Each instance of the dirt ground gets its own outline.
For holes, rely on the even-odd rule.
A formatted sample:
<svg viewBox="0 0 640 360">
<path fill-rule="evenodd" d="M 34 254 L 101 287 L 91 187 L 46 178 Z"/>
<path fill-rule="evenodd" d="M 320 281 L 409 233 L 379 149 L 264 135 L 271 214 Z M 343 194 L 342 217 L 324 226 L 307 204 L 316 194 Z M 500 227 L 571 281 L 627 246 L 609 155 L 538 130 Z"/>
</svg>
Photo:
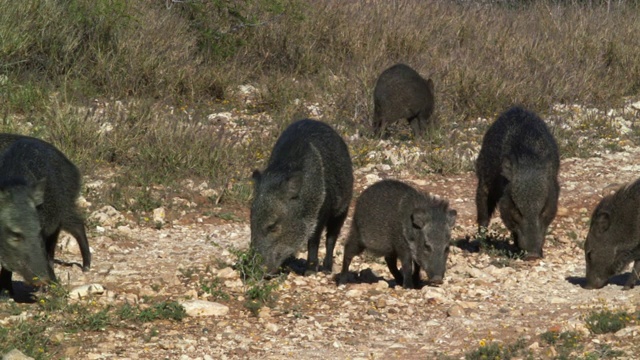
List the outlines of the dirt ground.
<svg viewBox="0 0 640 360">
<path fill-rule="evenodd" d="M 257 315 L 245 308 L 245 288 L 237 271 L 230 268 L 236 260 L 233 249 L 247 249 L 250 235 L 248 206 L 212 207 L 196 184 L 186 182 L 184 186 L 194 188 L 192 199 L 167 196 L 164 215 L 160 209 L 155 216 L 165 222 L 162 226 L 138 226 L 134 215 L 85 201 L 93 263 L 90 272 L 82 273 L 78 266 L 56 265 L 55 271 L 69 290 L 90 283 L 104 287 L 90 298 L 100 306 L 128 303 L 141 305 L 164 300 L 188 301 L 198 299 L 220 303 L 222 311 L 216 315 L 187 317 L 181 321 L 161 320 L 138 326 L 112 327 L 93 332 L 52 334 L 62 346 L 57 357 L 80 359 L 389 359 L 462 358 L 469 352 L 494 342 L 506 346 L 519 340 L 531 358 L 556 359 L 559 350 L 541 341 L 540 333 L 574 331 L 581 334 L 583 346 L 571 356 L 580 360 L 586 353 L 603 354 L 602 349 L 625 351 L 621 358 L 634 359 L 640 350 L 637 340 L 640 326 L 631 326 L 614 334 L 596 335 L 589 333 L 583 318 L 593 310 L 609 309 L 633 312 L 640 310 L 639 289 L 621 290 L 628 272 L 615 277 L 601 290 L 583 290 L 585 267 L 582 246 L 587 233 L 590 213 L 602 196 L 619 184 L 637 179 L 640 173 L 640 148 L 627 146 L 622 152 L 605 153 L 589 158 L 567 158 L 561 162 L 559 212 L 549 230 L 542 260 L 526 262 L 477 251 L 473 242 L 476 230 L 475 216 L 475 173 L 469 172 L 448 176 L 433 174 L 418 177 L 384 164 L 355 168 L 356 194 L 377 180 L 388 178 L 403 180 L 424 191 L 446 198 L 458 213 L 453 239 L 457 245 L 452 247 L 444 284 L 438 287 L 426 286 L 419 290 L 406 290 L 395 286 L 383 260 L 371 256 L 355 257 L 351 267 L 364 281 L 337 287 L 332 277 L 341 267 L 343 242 L 350 226 L 351 213 L 341 233 L 335 253 L 334 274 L 320 274 L 304 277 L 291 272 L 276 292 L 277 298 L 271 307 L 263 307 Z M 80 262 L 76 241 L 65 235 L 60 242 L 57 258 L 63 262 Z M 105 185 L 105 179 L 85 178 L 87 199 L 91 200 L 91 190 Z M 507 234 L 496 213 L 490 226 L 500 234 Z M 218 294 L 208 294 L 202 287 L 219 280 Z M 306 259 L 306 252 L 299 252 L 298 258 Z M 221 292 L 229 296 L 216 298 Z"/>
<path fill-rule="evenodd" d="M 149 299 L 206 299 L 227 305 L 228 313 L 216 316 L 188 317 L 179 322 L 164 320 L 129 328 L 109 328 L 98 332 L 64 335 L 63 354 L 71 358 L 102 359 L 178 359 L 311 358 L 366 359 L 460 357 L 486 343 L 499 342 L 508 345 L 522 338 L 535 358 L 553 358 L 555 350 L 541 343 L 539 335 L 549 330 L 582 332 L 588 340 L 584 351 L 595 351 L 602 343 L 623 351 L 630 360 L 639 350 L 637 342 L 638 327 L 616 335 L 590 335 L 583 318 L 592 309 L 618 309 L 636 311 L 640 305 L 638 290 L 622 291 L 625 274 L 613 278 L 608 286 L 600 290 L 584 290 L 580 285 L 584 280 L 584 256 L 581 245 L 587 234 L 590 213 L 609 185 L 634 180 L 640 172 L 640 148 L 627 148 L 622 152 L 585 159 L 562 160 L 560 177 L 561 189 L 559 214 L 552 225 L 545 248 L 545 259 L 534 262 L 504 259 L 475 251 L 469 246 L 453 246 L 443 286 L 409 290 L 395 287 L 383 261 L 369 256 L 357 257 L 351 267 L 352 271 L 360 271 L 364 278 L 382 277 L 382 280 L 336 286 L 330 275 L 321 274 L 305 277 L 291 273 L 277 292 L 278 298 L 271 308 L 263 308 L 256 317 L 244 305 L 244 289 L 237 273 L 228 267 L 236 261 L 231 250 L 247 248 L 249 239 L 248 208 L 216 209 L 234 214 L 232 221 L 208 215 L 212 210 L 194 203 L 187 213 L 178 214 L 160 229 L 135 226 L 115 210 L 99 209 L 92 214 L 89 222 L 94 263 L 90 272 L 82 273 L 78 267 L 57 266 L 56 271 L 70 289 L 84 284 L 100 284 L 107 290 L 95 298 L 103 304 L 125 302 L 144 304 Z M 394 173 L 384 166 L 356 170 L 356 193 L 380 178 L 395 178 L 406 181 L 425 191 L 447 198 L 459 214 L 453 237 L 460 245 L 475 234 L 475 175 L 471 172 L 453 176 L 430 175 L 417 179 Z M 227 300 L 217 300 L 202 291 L 201 285 L 215 276 L 225 282 L 221 289 L 231 297 Z M 76 243 L 67 237 L 61 241 L 60 259 L 79 262 Z M 350 225 L 349 220 L 343 229 L 335 255 L 334 274 L 341 267 L 342 244 Z M 491 226 L 505 233 L 500 220 L 495 216 Z"/>
</svg>

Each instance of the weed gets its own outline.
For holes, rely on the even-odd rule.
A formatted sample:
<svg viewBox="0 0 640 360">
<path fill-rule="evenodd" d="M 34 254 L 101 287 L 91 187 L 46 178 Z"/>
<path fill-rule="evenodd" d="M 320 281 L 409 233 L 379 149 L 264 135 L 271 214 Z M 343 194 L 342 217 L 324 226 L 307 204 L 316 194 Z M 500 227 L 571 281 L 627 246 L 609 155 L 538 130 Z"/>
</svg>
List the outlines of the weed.
<svg viewBox="0 0 640 360">
<path fill-rule="evenodd" d="M 186 312 L 184 308 L 178 303 L 174 301 L 168 301 L 155 304 L 148 308 L 140 311 L 137 318 L 140 322 L 148 322 L 153 321 L 159 319 L 170 319 L 180 321 L 186 316 Z"/>
<path fill-rule="evenodd" d="M 507 360 L 519 355 L 526 355 L 525 346 L 525 340 L 521 338 L 514 343 L 505 346 L 505 345 L 494 342 L 487 343 L 485 340 L 481 340 L 478 349 L 465 354 L 465 360 L 469 360 L 502 359 Z"/>
<path fill-rule="evenodd" d="M 267 274 L 260 255 L 250 249 L 245 251 L 239 250 L 232 251 L 237 257 L 235 268 L 240 274 L 245 286 L 245 293 L 248 298 L 244 305 L 248 309 L 256 316 L 261 306 L 270 305 L 275 299 L 274 291 L 278 288 L 284 278 L 283 274 L 274 279 L 266 280 Z"/>
<path fill-rule="evenodd" d="M 591 312 L 585 319 L 587 327 L 593 334 L 600 334 L 616 332 L 626 326 L 631 320 L 631 316 L 625 311 L 618 311 L 614 312 L 610 310 L 606 309 L 604 310 Z"/>
<path fill-rule="evenodd" d="M 224 291 L 222 281 L 221 279 L 217 277 L 208 281 L 205 280 L 201 281 L 200 286 L 202 291 L 211 295 L 215 299 L 223 300 L 225 301 L 230 299 L 230 296 Z"/>
</svg>

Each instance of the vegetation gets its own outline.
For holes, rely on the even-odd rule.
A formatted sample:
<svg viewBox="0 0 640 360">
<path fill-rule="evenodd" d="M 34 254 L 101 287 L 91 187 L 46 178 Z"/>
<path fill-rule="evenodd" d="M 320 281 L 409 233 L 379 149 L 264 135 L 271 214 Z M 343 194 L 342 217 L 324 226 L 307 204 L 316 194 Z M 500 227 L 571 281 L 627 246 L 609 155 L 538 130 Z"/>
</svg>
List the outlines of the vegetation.
<svg viewBox="0 0 640 360">
<path fill-rule="evenodd" d="M 599 109 L 619 108 L 640 91 L 639 25 L 634 16 L 638 2 L 572 1 L 497 1 L 345 3 L 333 0 L 310 2 L 299 0 L 199 1 L 175 2 L 168 10 L 164 2 L 111 0 L 21 1 L 0 0 L 3 11 L 0 17 L 0 113 L 3 131 L 15 131 L 45 138 L 61 148 L 88 173 L 115 167 L 114 182 L 120 185 L 97 194 L 101 202 L 144 212 L 159 204 L 159 196 L 150 184 L 173 185 L 186 178 L 205 180 L 221 195 L 215 201 L 246 202 L 250 196 L 250 171 L 263 164 L 278 132 L 294 118 L 313 114 L 308 105 L 317 103 L 324 120 L 338 127 L 345 136 L 368 131 L 370 125 L 373 85 L 378 74 L 393 63 L 405 62 L 435 81 L 440 129 L 431 134 L 424 153 L 407 166 L 416 171 L 456 172 L 471 169 L 472 148 L 465 141 L 478 141 L 488 123 L 477 118 L 490 119 L 510 105 L 519 102 L 549 118 L 565 156 L 585 156 L 603 148 L 615 151 L 621 143 L 609 116 Z M 368 152 L 375 147 L 376 140 L 360 137 L 348 142 L 356 164 L 365 166 Z M 556 104 L 568 105 L 577 124 L 567 127 L 555 120 Z M 226 126 L 209 121 L 208 114 L 229 110 L 239 118 Z M 570 107 L 575 103 L 595 109 L 586 118 Z M 256 91 L 240 92 L 239 85 L 251 85 Z M 247 131 L 229 131 L 239 125 Z M 406 140 L 410 134 L 395 137 Z"/>
</svg>

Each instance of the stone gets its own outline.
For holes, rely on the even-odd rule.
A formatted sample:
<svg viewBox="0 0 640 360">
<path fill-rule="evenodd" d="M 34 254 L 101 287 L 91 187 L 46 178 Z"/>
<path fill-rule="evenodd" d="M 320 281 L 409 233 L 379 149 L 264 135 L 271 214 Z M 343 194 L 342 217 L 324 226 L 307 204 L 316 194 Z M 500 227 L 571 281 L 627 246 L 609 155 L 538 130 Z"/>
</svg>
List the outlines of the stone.
<svg viewBox="0 0 640 360">
<path fill-rule="evenodd" d="M 202 300 L 190 300 L 179 303 L 184 307 L 186 312 L 188 316 L 194 317 L 211 316 L 222 316 L 226 315 L 229 311 L 229 307 L 225 305 L 219 303 L 206 301 Z"/>
<path fill-rule="evenodd" d="M 450 317 L 461 317 L 465 315 L 465 312 L 462 306 L 456 304 L 452 306 L 447 310 L 447 315 Z"/>
<path fill-rule="evenodd" d="M 31 357 L 27 356 L 18 350 L 14 349 L 3 355 L 2 360 L 35 360 Z"/>
<path fill-rule="evenodd" d="M 84 285 L 77 287 L 73 289 L 69 292 L 69 299 L 79 299 L 84 298 L 90 295 L 101 295 L 105 293 L 105 289 L 102 285 L 98 284 L 87 284 L 89 285 Z"/>
</svg>

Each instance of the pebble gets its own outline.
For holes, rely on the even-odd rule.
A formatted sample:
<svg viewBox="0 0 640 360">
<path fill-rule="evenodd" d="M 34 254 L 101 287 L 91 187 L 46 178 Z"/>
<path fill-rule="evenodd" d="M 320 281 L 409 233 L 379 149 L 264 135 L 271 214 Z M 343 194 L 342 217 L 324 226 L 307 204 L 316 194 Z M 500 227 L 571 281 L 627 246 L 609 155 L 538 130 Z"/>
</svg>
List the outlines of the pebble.
<svg viewBox="0 0 640 360">
<path fill-rule="evenodd" d="M 104 293 L 106 289 L 102 285 L 98 284 L 87 284 L 89 285 L 84 285 L 77 287 L 73 289 L 69 292 L 69 299 L 79 299 L 84 298 L 90 295 L 100 295 Z"/>
<path fill-rule="evenodd" d="M 226 315 L 229 311 L 229 307 L 225 305 L 219 303 L 202 300 L 188 300 L 179 303 L 185 308 L 187 315 L 192 317 L 211 316 L 221 316 Z"/>
<path fill-rule="evenodd" d="M 26 355 L 17 349 L 14 349 L 3 355 L 2 360 L 34 360 L 33 358 Z"/>
</svg>

